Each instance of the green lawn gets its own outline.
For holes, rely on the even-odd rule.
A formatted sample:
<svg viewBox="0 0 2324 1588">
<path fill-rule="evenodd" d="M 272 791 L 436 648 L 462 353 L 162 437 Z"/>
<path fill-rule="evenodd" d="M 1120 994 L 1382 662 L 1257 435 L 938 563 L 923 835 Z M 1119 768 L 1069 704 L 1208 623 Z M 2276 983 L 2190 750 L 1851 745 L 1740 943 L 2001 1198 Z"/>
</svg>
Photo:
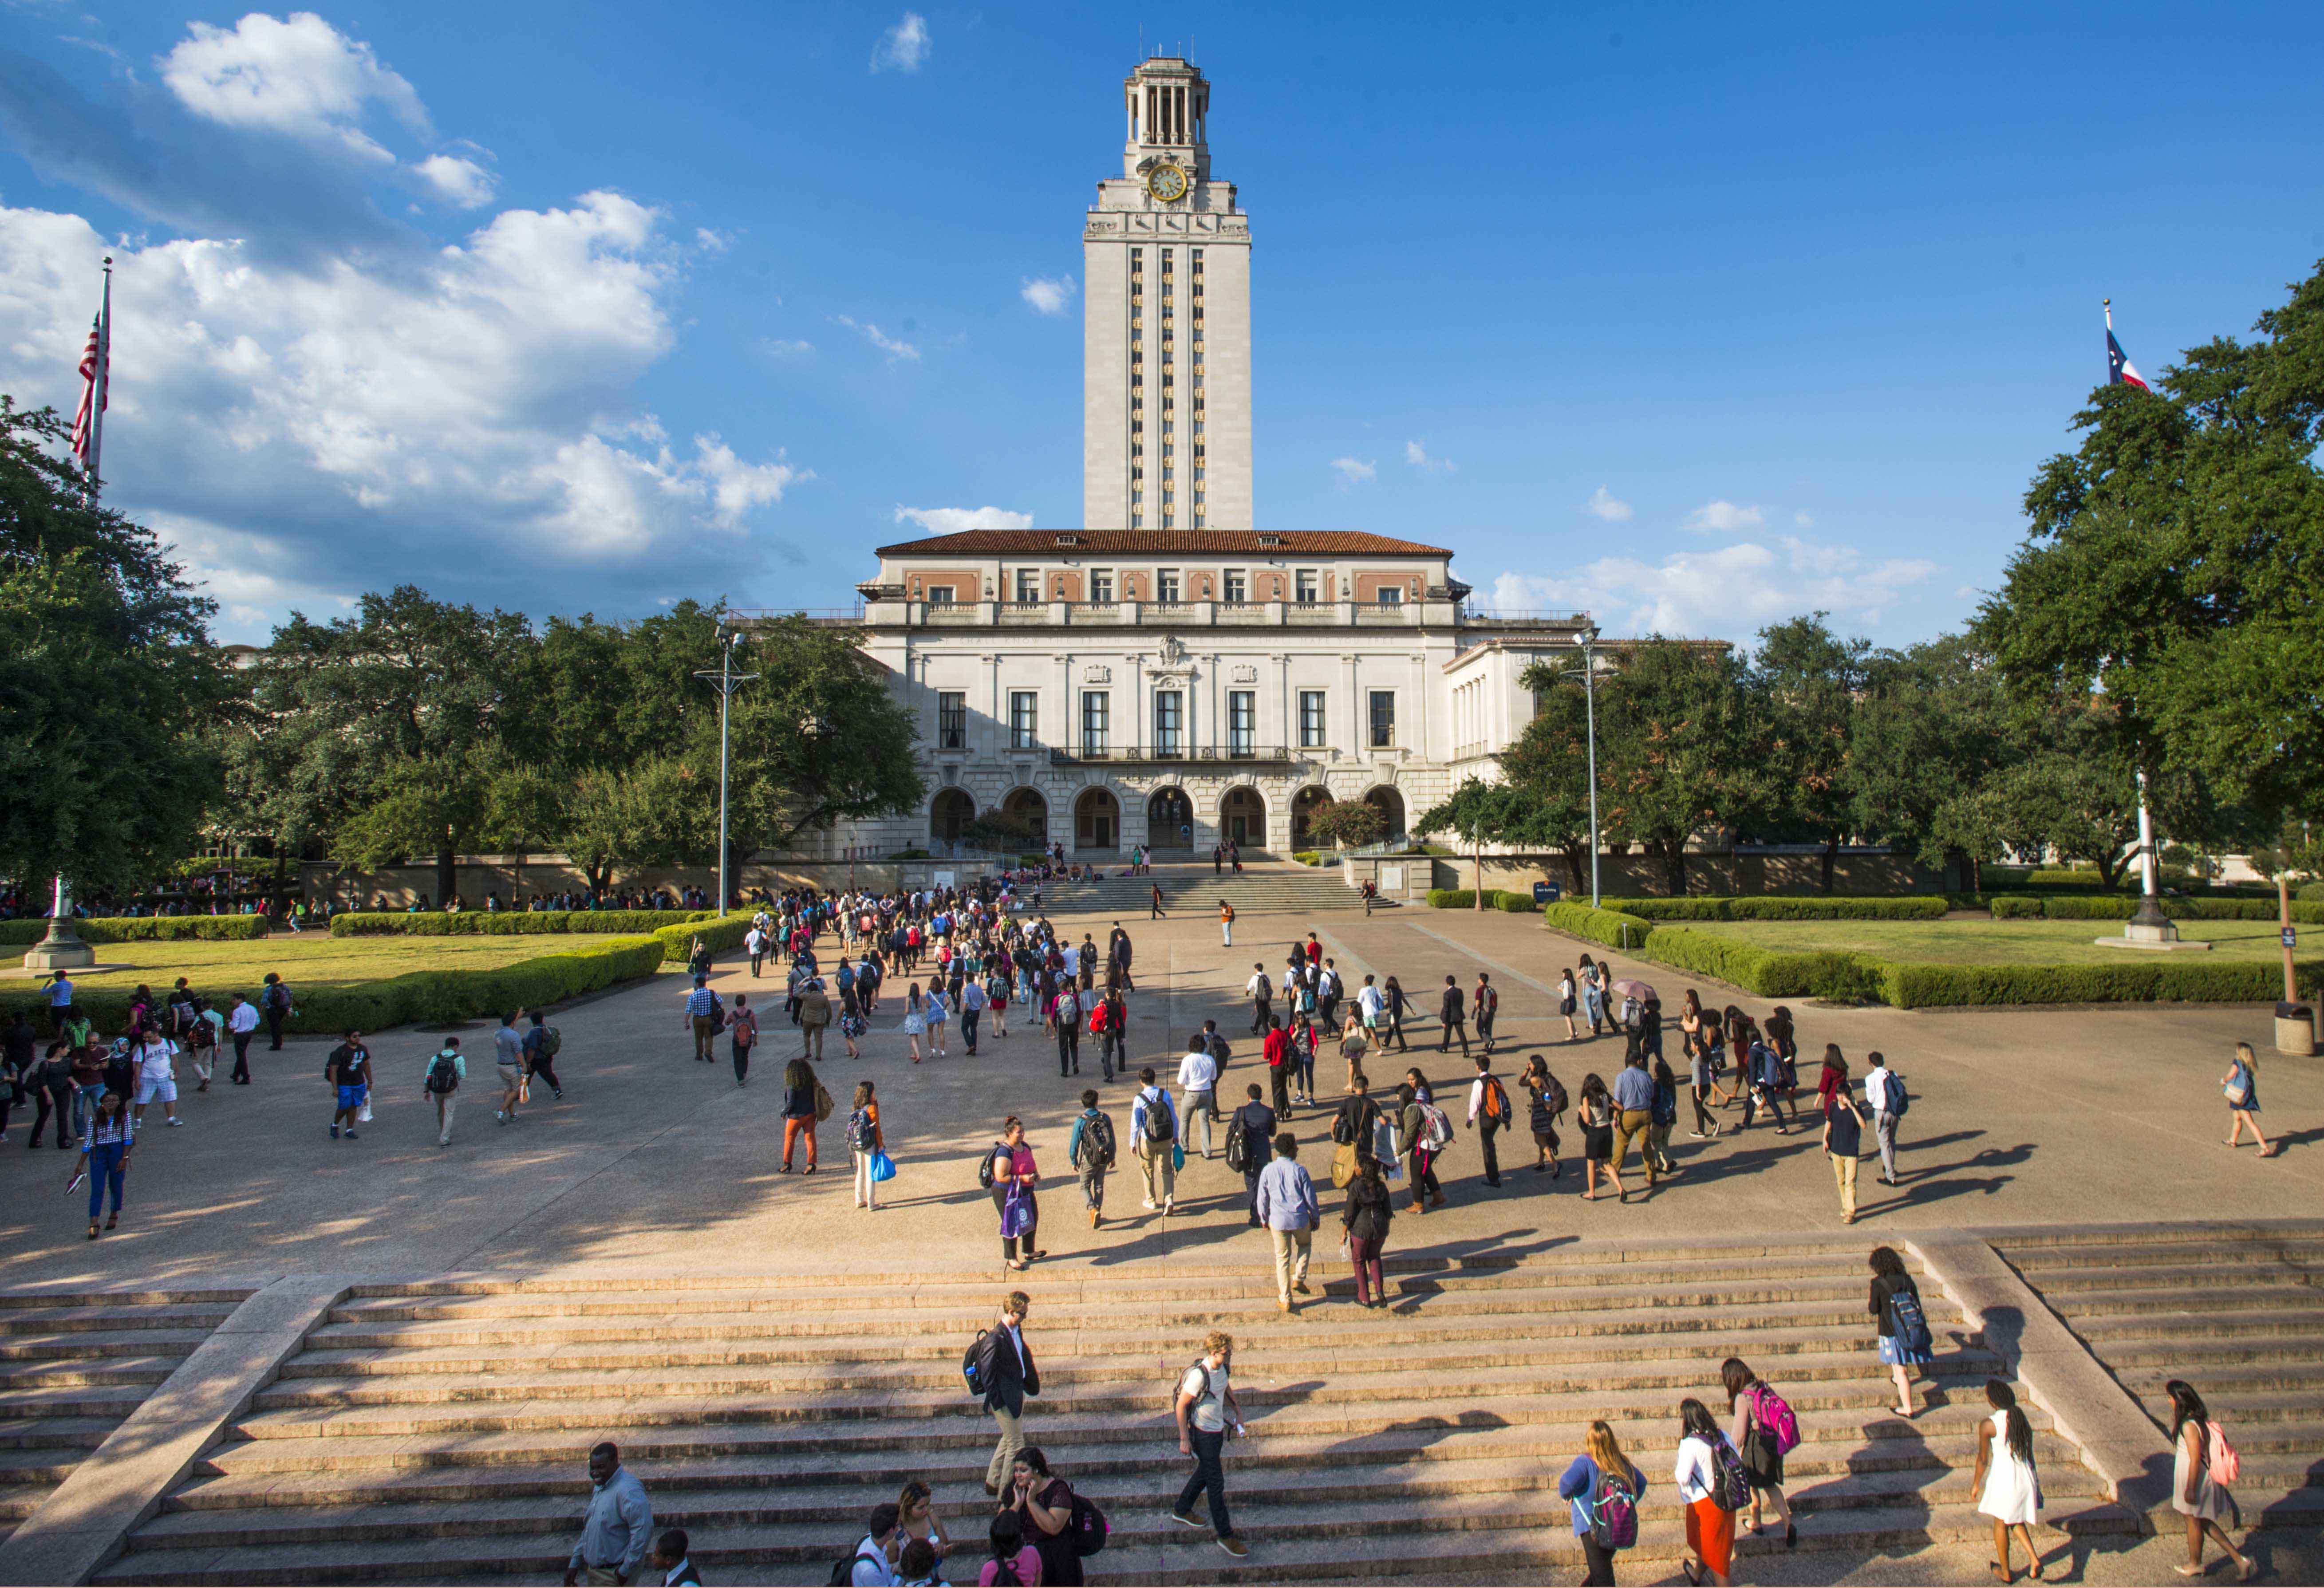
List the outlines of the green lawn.
<svg viewBox="0 0 2324 1588">
<path fill-rule="evenodd" d="M 126 969 L 72 975 L 77 988 L 128 992 L 142 982 L 164 993 L 179 976 L 188 977 L 197 992 L 223 1002 L 237 992 L 255 995 L 264 972 L 276 971 L 298 991 L 331 986 L 355 986 L 420 970 L 485 970 L 591 945 L 598 938 L 523 936 L 419 937 L 333 937 L 318 931 L 296 936 L 280 935 L 256 942 L 139 941 L 96 946 L 100 965 L 126 965 Z M 20 971 L 23 986 L 37 984 Z"/>
<path fill-rule="evenodd" d="M 1927 921 L 1812 921 L 1748 922 L 1687 921 L 1670 923 L 1694 931 L 1738 937 L 1767 949 L 1805 951 L 1831 950 L 1867 953 L 1897 962 L 1960 965 L 2051 965 L 2112 963 L 2149 958 L 2153 952 L 2101 947 L 2092 941 L 2100 935 L 2120 936 L 2122 923 L 2097 921 L 2006 920 L 1980 919 Z M 2277 925 L 2262 921 L 2189 921 L 2179 923 L 2183 939 L 2212 942 L 2209 953 L 2176 955 L 2172 957 L 2211 961 L 2276 960 L 2281 953 Z M 2314 952 L 2305 937 L 2299 951 Z"/>
</svg>

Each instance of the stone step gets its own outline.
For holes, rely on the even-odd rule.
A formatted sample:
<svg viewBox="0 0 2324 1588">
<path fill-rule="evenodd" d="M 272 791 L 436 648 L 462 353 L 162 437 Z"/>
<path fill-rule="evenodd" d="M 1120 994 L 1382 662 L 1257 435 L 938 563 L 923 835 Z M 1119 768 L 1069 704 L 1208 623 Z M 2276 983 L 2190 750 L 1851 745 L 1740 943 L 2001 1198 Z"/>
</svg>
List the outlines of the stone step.
<svg viewBox="0 0 2324 1588">
<path fill-rule="evenodd" d="M 494 1360 L 461 1353 L 418 1353 L 393 1360 L 413 1364 L 413 1372 L 299 1376 L 258 1392 L 257 1409 L 590 1400 L 628 1402 L 645 1393 L 724 1407 L 762 1397 L 815 1396 L 825 1405 L 869 1395 L 899 1406 L 960 1401 L 962 1384 L 957 1366 L 873 1363 L 847 1370 L 718 1363 L 695 1368 L 659 1359 L 606 1366 L 589 1355 L 561 1352 L 555 1363 L 509 1371 Z M 1266 1362 L 1263 1378 L 1247 1369 L 1238 1381 L 1246 1406 L 1328 1400 L 1341 1403 L 1377 1399 L 1460 1399 L 1526 1392 L 1545 1384 L 1589 1388 L 1610 1396 L 1660 1390 L 1703 1393 L 1718 1380 L 1708 1353 L 1656 1353 L 1627 1359 L 1580 1355 L 1532 1362 L 1498 1353 L 1489 1370 L 1457 1360 L 1433 1374 L 1429 1359 L 1397 1362 L 1393 1373 L 1382 1372 L 1379 1355 L 1333 1364 Z M 1042 1399 L 1046 1406 L 1134 1408 L 1159 1404 L 1176 1376 L 1137 1360 L 1111 1359 L 1045 1366 Z M 1796 1399 L 1793 1386 L 1814 1385 L 1808 1400 L 1839 1384 L 1863 1382 L 1877 1365 L 1868 1345 L 1858 1349 L 1800 1353 L 1781 1364 L 1787 1399 Z M 1928 1371 L 1938 1377 L 1989 1376 L 2002 1370 L 1999 1359 L 1981 1351 L 1941 1353 Z"/>
<path fill-rule="evenodd" d="M 835 1419 L 817 1410 L 767 1403 L 763 1420 L 721 1407 L 714 1417 L 689 1401 L 625 1403 L 614 1413 L 594 1408 L 567 1417 L 551 1409 L 507 1415 L 259 1414 L 242 1419 L 232 1431 L 234 1439 L 198 1458 L 205 1473 L 302 1473 L 568 1463 L 607 1426 L 619 1426 L 625 1459 L 640 1462 L 749 1455 L 808 1465 L 830 1454 L 905 1448 L 922 1453 L 991 1447 L 991 1424 L 964 1398 L 950 1414 Z M 1447 1437 L 1464 1430 L 1528 1428 L 1578 1442 L 1590 1419 L 1602 1417 L 1629 1434 L 1648 1424 L 1669 1425 L 1675 1403 L 1665 1393 L 1628 1404 L 1588 1392 L 1502 1398 L 1492 1408 L 1447 1411 L 1442 1401 L 1379 1401 L 1351 1408 L 1290 1406 L 1261 1409 L 1250 1424 L 1256 1447 L 1277 1438 L 1366 1437 L 1399 1426 L 1432 1429 Z M 1870 1380 L 1845 1397 L 1791 1398 L 1821 1437 L 1912 1439 L 1972 1428 L 1987 1408 L 1974 1380 L 1955 1387 L 1935 1386 L 1912 1424 L 1886 1409 L 1881 1380 Z M 1047 1449 L 1142 1437 L 1174 1439 L 1166 1414 L 1150 1400 L 1134 1414 L 1041 1411 L 1034 1436 Z M 2037 1427 L 2046 1426 L 2037 1408 L 2028 1410 Z"/>
<path fill-rule="evenodd" d="M 2201 1391 L 2208 1401 L 2218 1395 L 2272 1392 L 2290 1401 L 2306 1398 L 2310 1403 L 2324 1406 L 2324 1363 L 2311 1359 L 2278 1360 L 2273 1358 L 2240 1362 L 2211 1360 L 2208 1346 L 2202 1347 L 2200 1356 L 2193 1356 L 2196 1343 L 2190 1341 L 2174 1364 L 2131 1366 L 2116 1362 L 2116 1377 L 2123 1385 L 2143 1399 L 2158 1405 L 2169 1404 L 2164 1386 L 2170 1380 L 2190 1377 L 2190 1362 L 2200 1362 Z"/>
<path fill-rule="evenodd" d="M 1452 1496 L 1416 1514 L 1364 1512 L 1305 1504 L 1244 1504 L 1236 1510 L 1237 1528 L 1253 1546 L 1250 1556 L 1238 1563 L 1218 1552 L 1203 1531 L 1180 1528 L 1166 1518 L 1167 1496 L 1151 1494 L 1147 1508 L 1111 1510 L 1109 1547 L 1085 1565 L 1092 1583 L 1258 1582 L 1395 1574 L 1428 1580 L 1458 1572 L 1517 1571 L 1526 1566 L 1570 1568 L 1581 1559 L 1563 1502 L 1537 1491 L 1520 1505 L 1500 1496 Z M 97 1583 L 252 1583 L 403 1581 L 447 1576 L 553 1574 L 562 1569 L 576 1528 L 576 1504 L 555 1526 L 534 1535 L 456 1541 L 425 1536 L 318 1542 L 310 1546 L 134 1551 L 101 1570 Z M 1918 1500 L 1803 1514 L 1800 1547 L 1812 1550 L 1889 1549 L 1990 1537 L 1989 1523 L 1963 1502 L 1930 1505 Z M 758 1576 L 748 1568 L 781 1567 L 785 1575 L 817 1575 L 825 1563 L 845 1555 L 853 1539 L 850 1528 L 765 1523 L 692 1529 L 691 1555 L 705 1570 Z M 2043 1536 L 2133 1534 L 2139 1521 L 2114 1506 L 2054 1506 Z M 1637 1558 L 1660 1559 L 1677 1552 L 1680 1530 L 1672 1508 L 1654 1502 L 1650 1490 Z M 1782 1548 L 1779 1538 L 1747 1540 L 1752 1555 Z"/>
<path fill-rule="evenodd" d="M 51 1485 L 60 1482 L 78 1465 L 83 1453 L 80 1449 L 59 1450 L 0 1450 L 0 1489 L 29 1485 Z"/>
<path fill-rule="evenodd" d="M 171 1510 L 464 1501 L 555 1496 L 585 1498 L 588 1489 L 569 1453 L 550 1463 L 289 1473 L 264 1469 L 198 1478 L 164 1501 Z M 1518 1470 L 1563 1470 L 1582 1425 L 1569 1428 L 1393 1427 L 1351 1437 L 1271 1436 L 1234 1443 L 1227 1463 L 1238 1480 L 1286 1472 L 1349 1473 L 1378 1466 L 1480 1465 L 1499 1482 Z M 990 1445 L 816 1451 L 814 1462 L 790 1469 L 755 1456 L 632 1460 L 657 1495 L 746 1488 L 814 1491 L 862 1488 L 874 1504 L 916 1477 L 947 1493 L 956 1489 L 980 1503 Z M 1969 1470 L 1974 1458 L 1974 1422 L 1957 1418 L 1952 1431 L 1864 1438 L 1858 1428 L 1803 1429 L 1803 1440 L 1785 1459 L 1793 1485 L 1853 1473 Z M 1169 1437 L 1108 1441 L 1102 1437 L 1071 1446 L 1070 1471 L 1076 1482 L 1183 1474 L 1186 1463 Z M 1667 1463 L 1677 1445 L 1674 1429 L 1643 1425 L 1625 1432 L 1641 1463 Z M 2045 1472 L 2073 1472 L 2075 1454 L 2052 1433 L 2038 1431 L 2035 1457 Z"/>
<path fill-rule="evenodd" d="M 147 1354 L 85 1360 L 22 1362 L 0 1367 L 0 1412 L 21 1408 L 16 1393 L 65 1388 L 139 1385 L 149 1387 L 159 1384 L 174 1371 L 182 1355 Z"/>
<path fill-rule="evenodd" d="M 182 1359 L 212 1333 L 207 1327 L 100 1331 L 92 1330 L 33 1333 L 0 1334 L 0 1362 L 35 1362 L 54 1359 L 161 1357 Z"/>
<path fill-rule="evenodd" d="M 11 1308 L 0 1306 L 0 1343 L 17 1336 L 48 1336 L 69 1333 L 142 1331 L 189 1332 L 204 1336 L 235 1310 L 232 1306 L 91 1306 L 72 1307 Z"/>
<path fill-rule="evenodd" d="M 2227 1282 L 2215 1275 L 2202 1285 L 2193 1283 L 2165 1288 L 2144 1287 L 2138 1288 L 2044 1291 L 2043 1298 L 2070 1325 L 2078 1327 L 2084 1320 L 2173 1314 L 2199 1309 L 2205 1296 L 2232 1296 L 2236 1310 L 2249 1312 L 2270 1310 L 2305 1312 L 2316 1306 L 2319 1291 L 2314 1287 L 2296 1282 Z"/>
<path fill-rule="evenodd" d="M 2313 1340 L 2317 1336 L 2278 1311 L 2242 1312 L 2231 1310 L 2134 1315 L 2114 1317 L 2069 1318 L 2070 1327 L 2100 1354 L 2111 1361 L 2118 1349 L 2164 1348 L 2185 1353 L 2190 1337 L 2202 1339 L 2207 1355 L 2215 1344 L 2232 1350 L 2264 1351 L 2273 1342 Z"/>
<path fill-rule="evenodd" d="M 118 1416 L 79 1417 L 61 1415 L 27 1417 L 8 1415 L 8 1408 L 0 1405 L 0 1452 L 79 1450 L 96 1448 L 117 1426 L 126 1409 Z"/>
<path fill-rule="evenodd" d="M 2193 1289 L 2240 1297 L 2246 1290 L 2311 1286 L 2313 1276 L 2301 1268 L 2279 1263 L 2239 1264 L 2230 1261 L 2182 1261 L 2174 1263 L 2122 1264 L 2112 1263 L 2035 1271 L 2025 1278 L 2046 1298 L 2098 1303 L 2121 1291 L 2154 1292 Z"/>
<path fill-rule="evenodd" d="M 2175 1239 L 2151 1233 L 2127 1241 L 2069 1240 L 2045 1245 L 2028 1245 L 2013 1233 L 1999 1248 L 2006 1259 L 2037 1286 L 2055 1271 L 2152 1266 L 2228 1267 L 2245 1268 L 2288 1264 L 2298 1267 L 2324 1268 L 2324 1233 L 2238 1238 L 2223 1242 L 2197 1237 Z"/>
<path fill-rule="evenodd" d="M 27 1289 L 0 1292 L 0 1314 L 51 1309 L 69 1309 L 209 1307 L 229 1312 L 256 1291 L 255 1286 L 153 1290 L 93 1290 L 82 1291 Z"/>
</svg>

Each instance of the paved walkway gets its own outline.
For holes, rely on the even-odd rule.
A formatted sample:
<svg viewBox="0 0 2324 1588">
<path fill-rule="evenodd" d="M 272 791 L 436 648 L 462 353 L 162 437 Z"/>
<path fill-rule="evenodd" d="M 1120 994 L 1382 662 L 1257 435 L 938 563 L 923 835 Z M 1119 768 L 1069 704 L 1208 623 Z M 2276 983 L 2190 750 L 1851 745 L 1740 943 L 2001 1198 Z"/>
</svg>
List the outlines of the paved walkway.
<svg viewBox="0 0 2324 1588">
<path fill-rule="evenodd" d="M 451 1148 L 439 1149 L 419 1080 L 437 1033 L 404 1029 L 374 1039 L 379 1118 L 355 1142 L 330 1141 L 322 1039 L 254 1052 L 257 1085 L 186 1095 L 183 1129 L 150 1127 L 134 1164 L 124 1227 L 96 1244 L 83 1240 L 82 1198 L 61 1194 L 72 1157 L 26 1150 L 23 1113 L 0 1158 L 8 1190 L 0 1281 L 181 1281 L 230 1272 L 410 1272 L 612 1263 L 704 1269 L 785 1264 L 886 1270 L 998 1262 L 991 1206 L 974 1184 L 975 1157 L 1006 1113 L 1023 1114 L 1052 1188 L 1045 1198 L 1047 1248 L 1107 1264 L 1165 1254 L 1176 1262 L 1259 1250 L 1238 1208 L 1241 1182 L 1221 1164 L 1189 1164 L 1175 1219 L 1141 1213 L 1134 1171 L 1114 1178 L 1108 1229 L 1088 1231 L 1063 1152 L 1080 1087 L 1098 1085 L 1094 1044 L 1085 1044 L 1080 1080 L 1059 1080 L 1054 1045 L 1020 1027 L 981 1053 L 908 1064 L 892 1000 L 856 1063 L 833 1040 L 820 1070 L 842 1109 L 858 1077 L 878 1082 L 899 1174 L 876 1215 L 854 1212 L 835 1117 L 817 1176 L 779 1176 L 781 1062 L 792 1051 L 776 975 L 754 984 L 776 1007 L 749 1089 L 737 1089 L 726 1063 L 695 1065 L 678 1010 L 684 978 L 669 974 L 559 1011 L 567 1100 L 536 1103 L 516 1126 L 493 1123 L 489 1027 L 462 1030 L 475 1057 Z M 2262 1092 L 2287 1150 L 2274 1161 L 2227 1151 L 2216 1076 L 2233 1039 L 2266 1040 L 2264 1011 L 2234 1009 L 1941 1012 L 1798 1008 L 1803 1049 L 1882 1048 L 1914 1087 L 1899 1193 L 1863 1175 L 1863 1232 L 2020 1223 L 2311 1215 L 2324 1202 L 2315 1083 L 2321 1061 L 2262 1057 Z M 1585 946 L 1545 930 L 1536 918 L 1406 909 L 1375 915 L 1245 916 L 1228 951 L 1213 919 L 1124 920 L 1136 938 L 1135 1053 L 1167 1072 L 1203 1018 L 1217 1018 L 1236 1045 L 1222 1097 L 1262 1075 L 1240 989 L 1255 959 L 1277 966 L 1291 937 L 1314 925 L 1353 984 L 1366 969 L 1397 974 L 1425 1007 L 1444 974 L 1490 966 L 1502 988 L 1503 1074 L 1539 1048 L 1569 1086 L 1619 1062 L 1615 1040 L 1566 1046 L 1548 989 Z M 1465 1132 L 1443 1163 L 1450 1207 L 1397 1225 L 1397 1245 L 1509 1251 L 1571 1237 L 1837 1229 L 1837 1199 L 1813 1137 L 1760 1129 L 1712 1142 L 1688 1141 L 1681 1126 L 1681 1178 L 1630 1205 L 1582 1201 L 1574 1167 L 1560 1180 L 1518 1171 L 1499 1193 L 1480 1186 L 1475 1139 Z M 1466 1065 L 1437 1054 L 1425 1020 L 1410 1057 L 1464 1113 Z M 716 983 L 728 994 L 754 991 L 746 963 L 726 961 Z M 1616 959 L 1675 1000 L 1686 978 Z M 1057 923 L 1104 935 L 1111 918 L 1058 915 Z M 1308 1114 L 1296 1124 L 1304 1143 L 1321 1143 L 1326 1120 Z M 1104 1088 L 1125 1131 L 1130 1085 Z M 1374 1060 L 1374 1081 L 1387 1083 L 1403 1065 Z"/>
</svg>

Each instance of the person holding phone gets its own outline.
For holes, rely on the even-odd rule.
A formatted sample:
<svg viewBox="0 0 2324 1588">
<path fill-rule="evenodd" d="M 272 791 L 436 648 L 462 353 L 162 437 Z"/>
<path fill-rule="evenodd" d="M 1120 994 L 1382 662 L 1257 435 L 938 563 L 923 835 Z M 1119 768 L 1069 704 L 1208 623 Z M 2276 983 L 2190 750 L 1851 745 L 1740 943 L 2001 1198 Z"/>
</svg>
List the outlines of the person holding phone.
<svg viewBox="0 0 2324 1588">
<path fill-rule="evenodd" d="M 87 1124 L 78 1171 L 68 1189 L 86 1175 L 89 1185 L 88 1239 L 99 1239 L 99 1215 L 104 1196 L 109 1191 L 112 1211 L 103 1225 L 106 1230 L 117 1227 L 124 1197 L 124 1181 L 134 1140 L 135 1128 L 125 1094 L 109 1090 L 97 1099 Z"/>
</svg>

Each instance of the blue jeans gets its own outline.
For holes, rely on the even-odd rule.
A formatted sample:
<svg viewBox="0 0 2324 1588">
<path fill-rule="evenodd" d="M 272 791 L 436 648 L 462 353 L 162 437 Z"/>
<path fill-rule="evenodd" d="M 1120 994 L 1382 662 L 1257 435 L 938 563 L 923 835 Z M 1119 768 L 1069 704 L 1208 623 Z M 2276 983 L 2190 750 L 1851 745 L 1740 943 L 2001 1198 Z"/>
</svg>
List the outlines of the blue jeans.
<svg viewBox="0 0 2324 1588">
<path fill-rule="evenodd" d="M 74 1130 L 76 1135 L 85 1134 L 97 1103 L 106 1090 L 102 1081 L 78 1087 L 74 1094 Z"/>
<path fill-rule="evenodd" d="M 113 1213 L 117 1215 L 122 1207 L 124 1189 L 124 1161 L 128 1147 L 120 1143 L 93 1145 L 88 1153 L 89 1197 L 88 1216 L 93 1223 L 99 1218 L 105 1191 L 109 1186 Z"/>
</svg>

